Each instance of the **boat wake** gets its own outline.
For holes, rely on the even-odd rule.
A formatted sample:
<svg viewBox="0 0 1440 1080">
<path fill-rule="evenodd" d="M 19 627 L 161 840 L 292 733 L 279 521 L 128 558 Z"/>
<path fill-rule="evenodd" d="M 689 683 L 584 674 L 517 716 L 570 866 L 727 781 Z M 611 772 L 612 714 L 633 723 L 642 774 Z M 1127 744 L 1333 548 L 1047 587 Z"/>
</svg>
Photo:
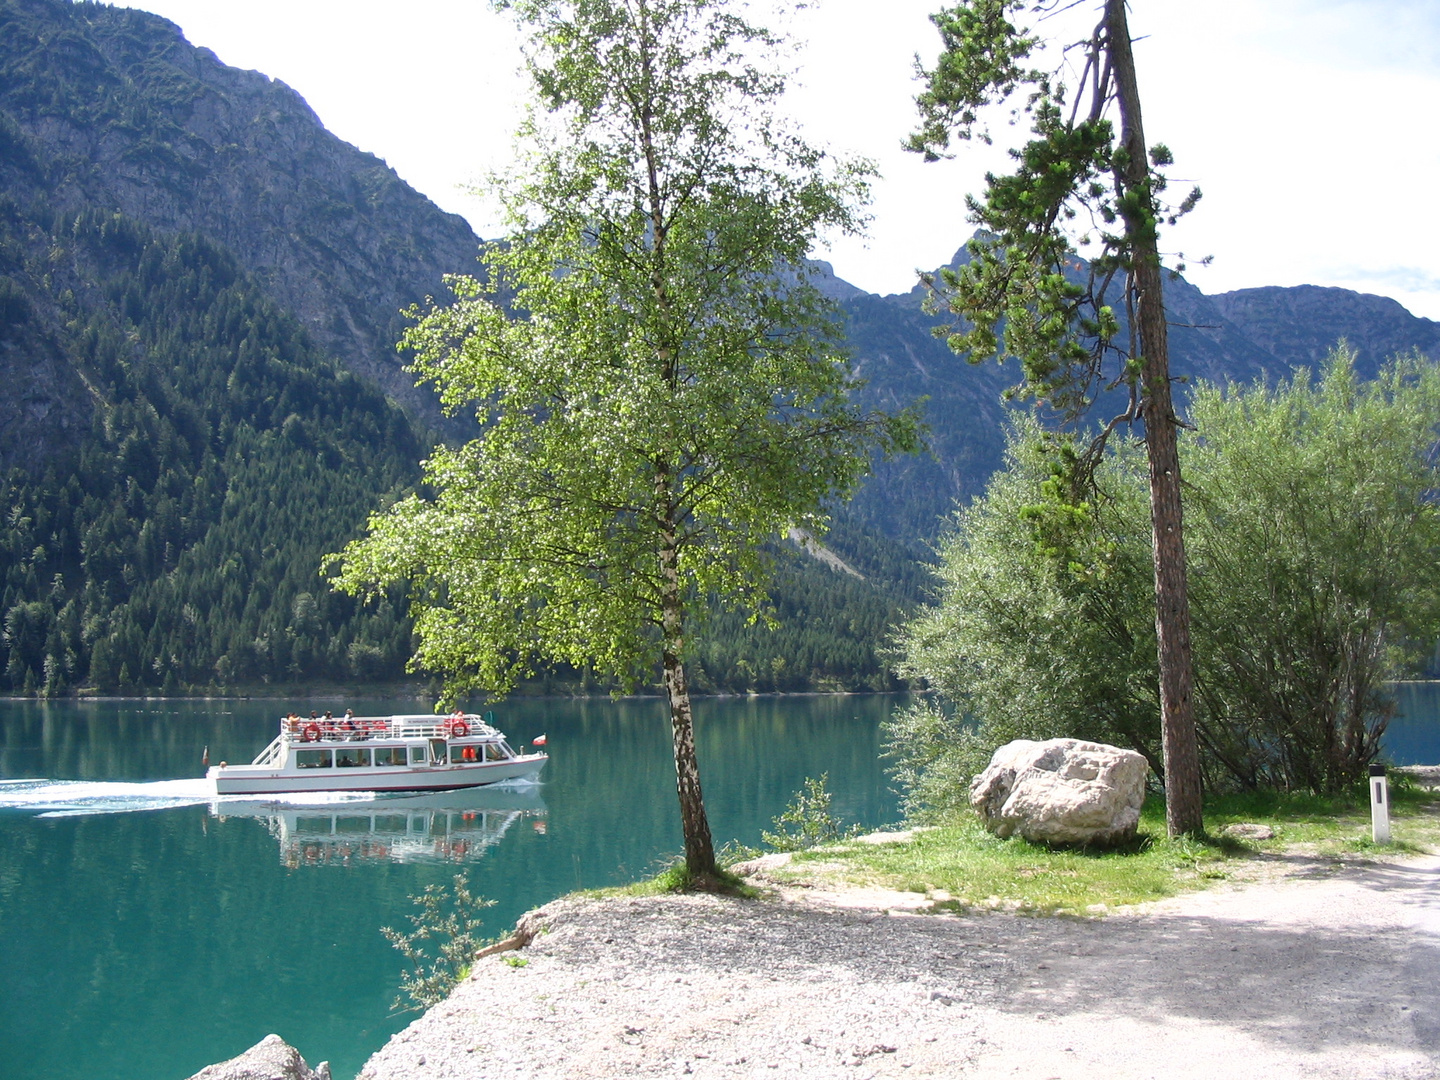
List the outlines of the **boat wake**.
<svg viewBox="0 0 1440 1080">
<path fill-rule="evenodd" d="M 48 779 L 0 780 L 0 811 L 13 810 L 33 812 L 39 817 L 63 817 L 151 811 L 197 805 L 210 805 L 243 800 L 245 796 L 216 796 L 213 781 L 203 778 L 141 782 L 52 780 Z M 374 799 L 374 793 L 357 792 L 288 794 L 274 797 L 276 803 L 299 806 L 324 805 Z"/>
</svg>

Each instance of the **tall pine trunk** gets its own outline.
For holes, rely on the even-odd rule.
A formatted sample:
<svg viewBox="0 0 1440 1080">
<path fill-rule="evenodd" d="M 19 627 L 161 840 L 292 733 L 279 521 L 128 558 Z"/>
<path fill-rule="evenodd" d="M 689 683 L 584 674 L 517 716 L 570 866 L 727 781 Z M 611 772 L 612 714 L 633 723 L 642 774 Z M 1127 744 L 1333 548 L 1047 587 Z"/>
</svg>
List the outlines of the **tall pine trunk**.
<svg viewBox="0 0 1440 1080">
<path fill-rule="evenodd" d="M 1190 625 L 1177 432 L 1169 375 L 1167 330 L 1147 146 L 1143 134 L 1139 95 L 1124 0 L 1106 0 L 1106 28 L 1121 117 L 1121 146 L 1127 156 L 1116 176 L 1131 254 L 1142 358 L 1141 385 L 1151 495 L 1158 657 L 1167 826 L 1170 836 L 1199 833 L 1203 829 L 1201 776 L 1193 706 Z"/>
</svg>

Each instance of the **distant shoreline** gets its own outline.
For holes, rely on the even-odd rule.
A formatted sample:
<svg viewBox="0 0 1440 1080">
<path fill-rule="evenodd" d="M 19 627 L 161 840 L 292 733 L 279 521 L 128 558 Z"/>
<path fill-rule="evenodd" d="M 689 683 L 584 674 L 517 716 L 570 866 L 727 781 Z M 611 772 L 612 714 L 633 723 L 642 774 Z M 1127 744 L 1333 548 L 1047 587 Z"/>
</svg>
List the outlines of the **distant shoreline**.
<svg viewBox="0 0 1440 1080">
<path fill-rule="evenodd" d="M 49 697 L 30 695 L 0 695 L 0 702 L 26 702 L 45 703 L 72 702 L 235 701 L 275 701 L 298 700 L 315 701 L 387 698 L 429 700 L 434 696 L 422 690 L 407 688 L 328 689 L 311 692 L 299 690 L 284 693 L 267 688 L 264 692 L 233 692 L 206 694 L 151 694 L 139 695 L 70 693 Z M 736 699 L 929 695 L 931 690 L 845 690 L 738 692 L 691 692 L 691 698 L 730 700 Z M 664 699 L 664 691 L 613 696 L 607 693 L 518 693 L 505 700 L 577 700 L 644 701 Z M 475 708 L 488 708 L 494 705 L 476 705 Z"/>
</svg>

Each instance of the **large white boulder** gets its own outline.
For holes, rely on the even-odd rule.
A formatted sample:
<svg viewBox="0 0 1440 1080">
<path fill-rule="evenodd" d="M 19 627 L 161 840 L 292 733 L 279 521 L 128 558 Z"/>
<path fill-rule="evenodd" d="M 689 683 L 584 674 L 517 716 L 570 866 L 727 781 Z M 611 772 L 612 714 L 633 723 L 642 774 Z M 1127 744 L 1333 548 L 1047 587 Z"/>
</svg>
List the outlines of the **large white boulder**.
<svg viewBox="0 0 1440 1080">
<path fill-rule="evenodd" d="M 1062 738 L 1039 742 L 1019 739 L 997 749 L 988 767 L 971 782 L 970 801 L 988 830 L 1003 838 L 1016 834 L 1034 842 L 1109 845 L 1129 840 L 1136 832 L 1149 766 L 1141 754 L 1105 744 Z"/>
</svg>

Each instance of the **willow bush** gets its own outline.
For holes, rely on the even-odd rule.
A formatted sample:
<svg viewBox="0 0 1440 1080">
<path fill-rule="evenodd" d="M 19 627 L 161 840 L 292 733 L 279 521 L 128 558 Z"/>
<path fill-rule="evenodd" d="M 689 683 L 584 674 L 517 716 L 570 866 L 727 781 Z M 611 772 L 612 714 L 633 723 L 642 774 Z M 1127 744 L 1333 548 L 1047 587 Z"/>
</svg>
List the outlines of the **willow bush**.
<svg viewBox="0 0 1440 1080">
<path fill-rule="evenodd" d="M 1436 426 L 1440 411 L 1440 370 L 1422 358 L 1396 359 L 1371 383 L 1356 378 L 1353 354 L 1341 347 L 1328 359 L 1318 379 L 1303 371 L 1273 386 L 1197 386 L 1192 399 L 1193 431 L 1182 442 L 1190 549 L 1197 716 L 1207 788 L 1341 790 L 1364 775 L 1394 708 L 1385 687 L 1417 659 L 1413 643 L 1433 641 L 1440 630 L 1440 604 L 1433 572 L 1440 550 Z M 939 697 L 895 715 L 888 728 L 888 750 L 912 815 L 939 814 L 965 803 L 965 786 L 995 747 L 1011 739 L 1074 736 L 1134 748 L 1161 774 L 1144 456 L 1134 441 L 1119 442 L 1097 470 L 1090 497 L 1077 507 L 1059 495 L 1066 449 L 1023 420 L 1012 430 L 1005 467 L 976 502 L 957 511 L 942 546 L 938 602 L 903 627 L 898 640 L 899 673 L 927 680 Z"/>
</svg>

